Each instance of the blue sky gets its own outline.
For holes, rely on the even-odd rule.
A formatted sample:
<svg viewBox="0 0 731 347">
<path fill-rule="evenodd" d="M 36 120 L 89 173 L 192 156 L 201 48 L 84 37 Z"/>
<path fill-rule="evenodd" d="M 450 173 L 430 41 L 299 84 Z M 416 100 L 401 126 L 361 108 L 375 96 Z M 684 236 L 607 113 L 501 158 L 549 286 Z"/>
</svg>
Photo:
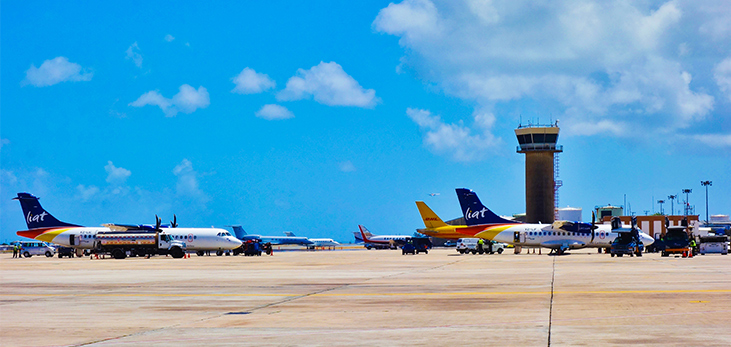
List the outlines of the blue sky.
<svg viewBox="0 0 731 347">
<path fill-rule="evenodd" d="M 594 205 L 623 204 L 625 194 L 634 213 L 660 211 L 656 201 L 691 187 L 690 203 L 705 216 L 704 191 L 699 181 L 710 180 L 710 214 L 731 214 L 731 30 L 731 4 L 715 1 L 630 1 L 614 3 L 587 1 L 439 1 L 417 0 L 391 3 L 387 1 L 147 2 L 79 2 L 3 1 L 0 36 L 0 241 L 12 241 L 25 226 L 15 194 L 24 190 L 40 197 L 44 207 L 61 220 L 86 225 L 109 223 L 153 223 L 155 214 L 169 220 L 176 213 L 181 226 L 201 227 L 240 224 L 249 232 L 277 235 L 288 229 L 299 235 L 350 241 L 359 223 L 376 233 L 410 233 L 423 225 L 413 201 L 424 200 L 445 220 L 461 215 L 453 188 L 470 187 L 497 213 L 507 215 L 524 211 L 524 156 L 515 153 L 516 142 L 513 130 L 520 122 L 560 120 L 562 152 L 560 156 L 560 206 L 583 207 L 585 221 Z"/>
</svg>

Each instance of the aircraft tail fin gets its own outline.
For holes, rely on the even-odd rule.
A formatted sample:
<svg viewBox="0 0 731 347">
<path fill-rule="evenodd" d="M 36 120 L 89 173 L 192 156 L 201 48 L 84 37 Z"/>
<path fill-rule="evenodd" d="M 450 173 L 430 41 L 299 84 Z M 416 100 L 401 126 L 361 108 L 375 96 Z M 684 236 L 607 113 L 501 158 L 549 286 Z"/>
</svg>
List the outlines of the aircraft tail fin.
<svg viewBox="0 0 731 347">
<path fill-rule="evenodd" d="M 506 224 L 519 223 L 514 221 L 503 218 L 497 215 L 482 204 L 476 194 L 471 190 L 463 188 L 457 188 L 456 191 L 463 213 L 464 218 L 467 225 L 492 224 Z"/>
<path fill-rule="evenodd" d="M 293 232 L 289 231 L 285 231 L 284 234 L 289 237 L 295 237 L 295 234 Z"/>
<path fill-rule="evenodd" d="M 233 225 L 231 226 L 230 226 L 233 230 L 236 237 L 236 238 L 240 239 L 244 239 L 247 234 L 242 227 L 243 226 L 237 225 Z"/>
<path fill-rule="evenodd" d="M 365 226 L 361 225 L 359 225 L 360 232 L 364 242 L 366 242 L 366 243 L 370 241 L 368 238 L 373 235 L 367 230 L 367 229 Z"/>
<path fill-rule="evenodd" d="M 424 223 L 427 228 L 434 228 L 446 226 L 448 225 L 422 201 L 416 201 L 416 204 Z"/>
<path fill-rule="evenodd" d="M 18 193 L 16 197 L 12 200 L 18 200 L 21 205 L 28 229 L 48 228 L 57 227 L 80 227 L 78 225 L 67 223 L 60 221 L 43 209 L 36 196 L 28 193 Z"/>
</svg>

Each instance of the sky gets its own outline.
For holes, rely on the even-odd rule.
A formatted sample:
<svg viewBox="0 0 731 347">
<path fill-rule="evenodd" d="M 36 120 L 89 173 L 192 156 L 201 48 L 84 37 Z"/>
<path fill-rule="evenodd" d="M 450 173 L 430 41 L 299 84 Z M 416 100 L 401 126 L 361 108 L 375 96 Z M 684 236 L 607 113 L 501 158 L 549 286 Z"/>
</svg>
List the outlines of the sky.
<svg viewBox="0 0 731 347">
<path fill-rule="evenodd" d="M 444 220 L 461 216 L 454 188 L 471 188 L 496 214 L 507 215 L 525 212 L 524 155 L 516 153 L 515 129 L 519 124 L 560 122 L 559 206 L 583 207 L 583 220 L 591 220 L 591 210 L 597 205 L 624 205 L 639 215 L 661 211 L 657 201 L 679 194 L 675 212 L 686 198 L 681 189 L 693 189 L 687 200 L 705 220 L 705 190 L 699 182 L 709 180 L 709 214 L 731 214 L 731 3 L 723 1 L 441 1 L 437 0 L 377 1 L 145 1 L 105 2 L 2 1 L 0 20 L 0 242 L 16 240 L 15 231 L 27 229 L 15 193 L 28 192 L 40 197 L 44 208 L 61 220 L 90 227 L 106 223 L 154 223 L 155 215 L 187 227 L 242 225 L 248 233 L 326 237 L 349 242 L 360 223 L 376 234 L 411 234 L 423 225 L 414 202 L 423 199 Z"/>
</svg>

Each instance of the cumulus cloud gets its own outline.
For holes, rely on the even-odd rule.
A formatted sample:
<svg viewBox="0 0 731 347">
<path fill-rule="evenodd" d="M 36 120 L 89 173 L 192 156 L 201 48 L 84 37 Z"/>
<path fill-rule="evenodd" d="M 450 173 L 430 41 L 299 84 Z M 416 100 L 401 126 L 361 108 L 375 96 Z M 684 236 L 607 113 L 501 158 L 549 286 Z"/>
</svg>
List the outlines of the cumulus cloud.
<svg viewBox="0 0 731 347">
<path fill-rule="evenodd" d="M 199 175 L 193 168 L 192 163 L 187 159 L 183 159 L 173 170 L 173 174 L 177 176 L 176 195 L 188 197 L 197 198 L 205 201 L 207 198 L 205 194 L 199 187 L 198 179 Z"/>
<path fill-rule="evenodd" d="M 137 42 L 135 42 L 125 51 L 126 55 L 126 59 L 131 59 L 137 67 L 141 67 L 142 66 L 143 58 Z"/>
<path fill-rule="evenodd" d="M 234 77 L 233 82 L 237 86 L 230 92 L 242 94 L 253 94 L 262 92 L 275 87 L 276 85 L 275 81 L 271 79 L 268 75 L 262 73 L 258 73 L 254 70 L 248 67 L 247 67 L 242 70 L 240 74 Z"/>
<path fill-rule="evenodd" d="M 280 91 L 277 95 L 277 99 L 281 101 L 298 100 L 311 97 L 319 103 L 330 106 L 352 106 L 368 108 L 373 108 L 380 100 L 376 97 L 374 89 L 365 89 L 352 77 L 346 73 L 340 65 L 334 62 L 322 62 L 308 70 L 298 69 L 297 74 L 289 79 L 284 90 Z"/>
<path fill-rule="evenodd" d="M 209 95 L 206 88 L 199 86 L 198 90 L 187 84 L 179 86 L 179 92 L 170 99 L 164 97 L 157 91 L 150 91 L 142 95 L 136 100 L 129 104 L 129 106 L 138 107 L 142 107 L 147 105 L 151 105 L 160 107 L 167 117 L 173 117 L 179 112 L 189 114 L 200 108 L 206 108 L 210 103 Z"/>
<path fill-rule="evenodd" d="M 94 198 L 99 194 L 100 190 L 98 187 L 91 185 L 93 186 L 86 186 L 82 184 L 79 184 L 76 188 L 78 194 L 80 199 L 83 201 L 88 201 Z"/>
<path fill-rule="evenodd" d="M 175 41 L 175 37 L 171 36 L 173 35 L 167 34 L 164 39 L 168 42 L 172 42 L 174 39 Z"/>
<path fill-rule="evenodd" d="M 499 142 L 490 132 L 495 117 L 489 113 L 475 112 L 473 115 L 474 127 L 480 130 L 475 133 L 469 128 L 461 124 L 447 124 L 442 121 L 439 116 L 432 115 L 430 111 L 421 109 L 407 108 L 406 113 L 420 128 L 424 132 L 423 139 L 424 146 L 434 153 L 451 157 L 454 161 L 463 162 L 477 161 L 483 159 L 491 153 Z"/>
<path fill-rule="evenodd" d="M 352 162 L 348 160 L 349 161 L 346 161 L 339 163 L 339 167 L 340 171 L 348 173 L 349 172 L 355 172 L 356 170 L 356 168 Z"/>
<path fill-rule="evenodd" d="M 731 57 L 724 60 L 715 66 L 714 71 L 714 78 L 719 88 L 725 95 L 728 100 L 731 101 Z"/>
<path fill-rule="evenodd" d="M 114 185 L 122 185 L 131 174 L 131 171 L 123 168 L 114 166 L 113 161 L 108 161 L 108 164 L 104 167 L 108 175 L 106 179 L 106 183 L 107 182 Z"/>
<path fill-rule="evenodd" d="M 371 24 L 375 31 L 397 36 L 404 52 L 400 69 L 411 68 L 421 78 L 450 94 L 476 103 L 477 107 L 490 109 L 498 105 L 511 105 L 521 101 L 530 101 L 562 111 L 561 119 L 566 126 L 570 124 L 601 125 L 601 132 L 618 135 L 627 127 L 652 131 L 662 122 L 664 131 L 686 129 L 696 122 L 708 119 L 716 101 L 706 88 L 698 88 L 692 72 L 693 64 L 685 65 L 679 54 L 703 50 L 683 33 L 697 33 L 706 13 L 683 1 L 651 2 L 609 2 L 588 0 L 549 2 L 521 1 L 490 1 L 406 0 L 383 8 Z M 722 37 L 729 22 L 727 9 L 724 21 L 715 21 L 714 27 L 707 29 L 709 36 Z M 723 68 L 720 64 L 716 71 L 716 79 L 725 82 Z"/>
<path fill-rule="evenodd" d="M 286 108 L 282 106 L 274 104 L 266 104 L 255 114 L 257 117 L 269 120 L 279 120 L 293 118 L 294 114 Z"/>
<path fill-rule="evenodd" d="M 50 60 L 45 60 L 38 69 L 32 64 L 30 68 L 26 71 L 26 77 L 20 84 L 24 86 L 29 84 L 38 87 L 42 87 L 49 86 L 68 81 L 90 81 L 93 75 L 93 72 L 82 71 L 81 65 L 71 62 L 65 57 L 60 56 Z"/>
<path fill-rule="evenodd" d="M 727 148 L 731 149 L 731 134 L 705 134 L 701 135 L 691 135 L 690 137 L 695 140 L 704 144 L 710 147 L 719 148 Z"/>
</svg>

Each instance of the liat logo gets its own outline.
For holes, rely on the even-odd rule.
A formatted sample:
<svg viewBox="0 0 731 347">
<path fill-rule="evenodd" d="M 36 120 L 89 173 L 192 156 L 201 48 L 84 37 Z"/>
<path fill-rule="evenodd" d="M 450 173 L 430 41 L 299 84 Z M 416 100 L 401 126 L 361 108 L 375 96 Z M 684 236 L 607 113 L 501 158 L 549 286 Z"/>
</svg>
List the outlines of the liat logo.
<svg viewBox="0 0 731 347">
<path fill-rule="evenodd" d="M 424 219 L 427 221 L 438 221 L 438 218 L 428 217 Z"/>
<path fill-rule="evenodd" d="M 482 207 L 484 208 L 482 210 L 473 212 L 470 208 L 468 208 L 465 214 L 465 218 L 469 220 L 470 219 L 480 218 L 484 218 L 484 214 L 488 211 L 486 207 Z"/>
<path fill-rule="evenodd" d="M 38 215 L 33 216 L 30 211 L 29 213 L 28 211 L 27 218 L 27 223 L 35 223 L 42 222 L 44 221 L 44 217 L 47 216 L 47 212 L 44 211 L 44 212 Z"/>
</svg>

